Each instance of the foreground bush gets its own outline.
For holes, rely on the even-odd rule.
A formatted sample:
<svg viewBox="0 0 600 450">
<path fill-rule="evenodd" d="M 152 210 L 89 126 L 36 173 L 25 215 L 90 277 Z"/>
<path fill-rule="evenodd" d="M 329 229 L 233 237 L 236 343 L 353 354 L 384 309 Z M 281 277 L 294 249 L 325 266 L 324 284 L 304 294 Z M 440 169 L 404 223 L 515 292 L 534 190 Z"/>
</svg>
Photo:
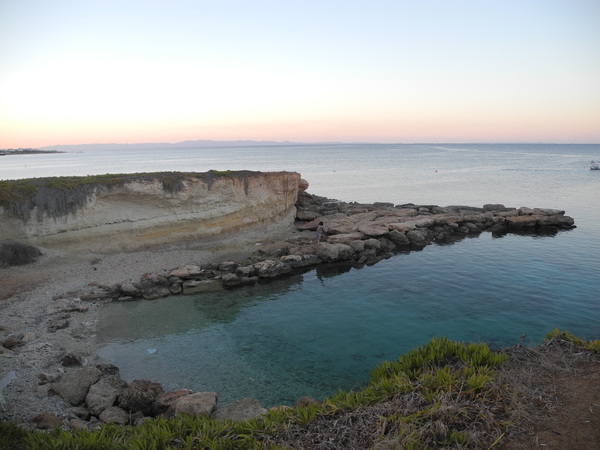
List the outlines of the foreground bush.
<svg viewBox="0 0 600 450">
<path fill-rule="evenodd" d="M 36 258 L 42 254 L 38 248 L 30 245 L 17 242 L 7 242 L 0 244 L 0 267 L 29 264 L 36 261 Z"/>
</svg>

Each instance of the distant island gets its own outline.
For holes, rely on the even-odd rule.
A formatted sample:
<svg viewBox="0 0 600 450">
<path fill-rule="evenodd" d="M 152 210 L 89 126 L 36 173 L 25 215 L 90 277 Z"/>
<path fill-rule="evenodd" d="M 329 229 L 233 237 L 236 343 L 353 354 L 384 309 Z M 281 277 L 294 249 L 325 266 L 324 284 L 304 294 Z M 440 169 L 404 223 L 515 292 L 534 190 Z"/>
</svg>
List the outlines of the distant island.
<svg viewBox="0 0 600 450">
<path fill-rule="evenodd" d="M 57 150 L 48 150 L 28 148 L 23 148 L 13 149 L 11 148 L 9 149 L 0 150 L 0 156 L 15 155 L 35 154 L 48 153 L 65 153 Z"/>
</svg>

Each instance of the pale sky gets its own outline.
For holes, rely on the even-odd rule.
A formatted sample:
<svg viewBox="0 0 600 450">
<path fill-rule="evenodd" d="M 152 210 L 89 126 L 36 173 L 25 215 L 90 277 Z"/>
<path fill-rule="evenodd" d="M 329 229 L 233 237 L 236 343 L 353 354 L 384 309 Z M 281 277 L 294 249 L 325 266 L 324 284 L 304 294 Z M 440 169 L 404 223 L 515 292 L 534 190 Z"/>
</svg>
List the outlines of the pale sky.
<svg viewBox="0 0 600 450">
<path fill-rule="evenodd" d="M 177 142 L 185 140 L 242 140 L 376 142 L 537 142 L 600 143 L 600 0 L 434 0 L 344 1 L 228 0 L 0 0 L 0 148 L 35 147 L 59 144 Z"/>
</svg>

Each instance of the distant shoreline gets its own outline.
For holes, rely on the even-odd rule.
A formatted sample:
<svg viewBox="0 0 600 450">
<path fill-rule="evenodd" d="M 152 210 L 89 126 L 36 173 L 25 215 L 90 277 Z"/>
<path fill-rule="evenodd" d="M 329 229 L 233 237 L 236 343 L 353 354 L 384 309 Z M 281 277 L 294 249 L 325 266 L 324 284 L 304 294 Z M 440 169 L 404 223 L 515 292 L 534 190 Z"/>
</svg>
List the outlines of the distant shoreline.
<svg viewBox="0 0 600 450">
<path fill-rule="evenodd" d="M 49 150 L 31 149 L 14 149 L 0 150 L 0 156 L 19 155 L 36 154 L 59 153 L 64 153 L 66 152 L 55 150 Z"/>
</svg>

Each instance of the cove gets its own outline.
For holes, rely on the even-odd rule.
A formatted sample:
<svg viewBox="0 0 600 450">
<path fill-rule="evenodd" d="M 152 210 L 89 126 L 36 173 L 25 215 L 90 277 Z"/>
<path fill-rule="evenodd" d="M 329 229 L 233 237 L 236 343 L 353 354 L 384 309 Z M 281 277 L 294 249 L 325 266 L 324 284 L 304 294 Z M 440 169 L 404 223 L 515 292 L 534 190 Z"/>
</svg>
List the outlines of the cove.
<svg viewBox="0 0 600 450">
<path fill-rule="evenodd" d="M 599 335 L 600 306 L 597 301 L 593 256 L 587 256 L 571 232 L 562 232 L 554 236 L 537 237 L 510 235 L 495 239 L 488 233 L 448 246 L 431 245 L 418 252 L 402 254 L 361 269 L 340 265 L 325 266 L 263 285 L 195 296 L 180 296 L 157 300 L 107 304 L 101 310 L 96 357 L 117 365 L 126 381 L 145 378 L 160 382 L 166 390 L 185 388 L 195 391 L 217 391 L 220 405 L 246 397 L 256 398 L 266 407 L 282 404 L 293 404 L 299 396 L 308 395 L 320 399 L 341 389 L 349 390 L 367 381 L 370 370 L 383 360 L 393 359 L 437 335 L 459 341 L 484 341 L 496 348 L 517 344 L 521 335 L 527 334 L 526 342 L 539 342 L 552 327 L 571 330 L 583 339 Z"/>
</svg>

